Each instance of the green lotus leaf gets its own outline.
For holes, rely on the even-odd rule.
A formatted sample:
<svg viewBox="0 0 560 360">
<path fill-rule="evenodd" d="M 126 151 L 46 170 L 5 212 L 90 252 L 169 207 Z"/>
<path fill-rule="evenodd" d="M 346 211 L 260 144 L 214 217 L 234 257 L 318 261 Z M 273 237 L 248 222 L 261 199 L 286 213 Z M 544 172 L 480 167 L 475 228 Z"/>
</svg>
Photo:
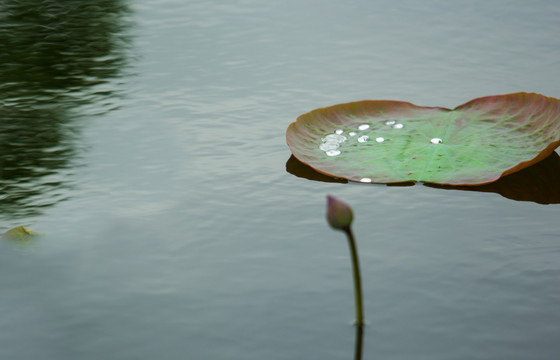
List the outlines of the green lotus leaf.
<svg viewBox="0 0 560 360">
<path fill-rule="evenodd" d="M 451 185 L 477 185 L 489 183 L 534 164 L 550 155 L 560 144 L 560 100 L 533 93 L 515 93 L 478 98 L 452 109 L 437 107 L 422 107 L 403 101 L 373 100 L 354 102 L 316 109 L 301 116 L 287 128 L 286 138 L 293 155 L 303 163 L 326 175 L 357 182 L 394 183 L 412 181 Z"/>
</svg>

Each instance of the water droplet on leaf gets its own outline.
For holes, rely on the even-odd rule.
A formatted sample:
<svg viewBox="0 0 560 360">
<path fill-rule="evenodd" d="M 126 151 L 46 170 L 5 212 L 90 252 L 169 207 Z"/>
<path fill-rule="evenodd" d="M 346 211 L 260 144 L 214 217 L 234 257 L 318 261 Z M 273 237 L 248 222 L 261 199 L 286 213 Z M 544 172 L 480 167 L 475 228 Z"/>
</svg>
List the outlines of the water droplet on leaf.
<svg viewBox="0 0 560 360">
<path fill-rule="evenodd" d="M 330 134 L 321 139 L 323 142 L 334 141 L 335 141 L 340 143 L 345 141 L 348 139 L 344 136 L 339 134 Z"/>
<path fill-rule="evenodd" d="M 327 141 L 319 146 L 320 149 L 324 151 L 335 150 L 337 150 L 340 146 L 340 144 L 336 141 Z"/>
<path fill-rule="evenodd" d="M 329 150 L 325 152 L 327 156 L 336 156 L 340 154 L 342 152 L 339 150 Z"/>
</svg>

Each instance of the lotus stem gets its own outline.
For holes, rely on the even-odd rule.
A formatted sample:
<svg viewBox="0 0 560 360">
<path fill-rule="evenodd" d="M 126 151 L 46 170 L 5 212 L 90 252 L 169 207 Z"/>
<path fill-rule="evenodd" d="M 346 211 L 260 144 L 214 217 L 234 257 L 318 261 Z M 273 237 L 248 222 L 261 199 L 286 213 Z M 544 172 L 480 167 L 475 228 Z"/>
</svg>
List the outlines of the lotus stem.
<svg viewBox="0 0 560 360">
<path fill-rule="evenodd" d="M 360 327 L 364 325 L 364 321 L 362 299 L 362 293 L 360 269 L 357 248 L 353 234 L 351 229 L 351 225 L 353 220 L 353 212 L 349 205 L 333 196 L 327 195 L 327 220 L 330 226 L 336 230 L 343 231 L 347 237 L 350 249 L 352 263 L 354 284 L 355 305 L 356 311 L 356 325 Z"/>
<path fill-rule="evenodd" d="M 356 326 L 362 327 L 364 324 L 362 293 L 361 278 L 359 262 L 358 253 L 356 243 L 354 238 L 353 233 L 350 227 L 344 230 L 344 231 L 347 236 L 351 255 L 353 273 L 355 302 L 356 316 Z"/>
</svg>

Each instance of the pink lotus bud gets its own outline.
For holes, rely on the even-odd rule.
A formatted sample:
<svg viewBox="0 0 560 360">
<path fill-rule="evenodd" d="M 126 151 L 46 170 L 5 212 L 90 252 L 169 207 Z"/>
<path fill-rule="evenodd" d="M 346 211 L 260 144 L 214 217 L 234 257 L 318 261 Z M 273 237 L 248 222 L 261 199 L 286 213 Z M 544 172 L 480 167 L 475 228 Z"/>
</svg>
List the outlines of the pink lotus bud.
<svg viewBox="0 0 560 360">
<path fill-rule="evenodd" d="M 327 195 L 327 220 L 330 226 L 335 229 L 344 231 L 349 229 L 353 219 L 353 214 L 352 210 L 349 205 L 342 201 L 334 197 Z"/>
</svg>

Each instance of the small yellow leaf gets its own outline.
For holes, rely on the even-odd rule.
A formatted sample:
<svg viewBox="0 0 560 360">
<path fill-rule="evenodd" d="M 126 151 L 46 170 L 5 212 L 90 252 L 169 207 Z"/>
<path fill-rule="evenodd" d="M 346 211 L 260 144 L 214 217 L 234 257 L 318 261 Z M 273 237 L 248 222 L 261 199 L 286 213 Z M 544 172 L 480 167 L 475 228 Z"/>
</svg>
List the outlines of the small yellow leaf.
<svg viewBox="0 0 560 360">
<path fill-rule="evenodd" d="M 2 239 L 8 240 L 19 241 L 26 241 L 38 235 L 38 233 L 32 230 L 28 229 L 23 226 L 19 226 L 11 229 L 7 231 L 7 232 L 3 234 Z"/>
</svg>

